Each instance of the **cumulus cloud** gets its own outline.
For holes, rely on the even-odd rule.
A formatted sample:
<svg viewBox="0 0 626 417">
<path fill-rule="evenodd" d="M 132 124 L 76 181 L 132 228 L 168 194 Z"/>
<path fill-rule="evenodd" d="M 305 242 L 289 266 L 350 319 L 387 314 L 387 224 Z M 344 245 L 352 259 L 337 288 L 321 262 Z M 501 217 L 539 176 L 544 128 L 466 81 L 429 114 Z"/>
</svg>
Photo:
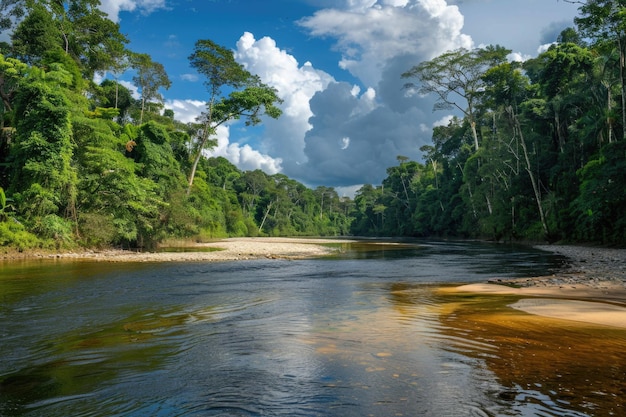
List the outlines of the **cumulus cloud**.
<svg viewBox="0 0 626 417">
<path fill-rule="evenodd" d="M 165 108 L 173 110 L 174 112 L 175 119 L 185 123 L 190 123 L 195 121 L 198 116 L 206 109 L 206 102 L 198 100 L 189 100 L 191 99 L 184 100 L 175 99 L 165 101 Z"/>
<path fill-rule="evenodd" d="M 308 120 L 312 115 L 309 102 L 315 93 L 323 90 L 334 80 L 331 76 L 323 71 L 315 69 L 308 61 L 301 66 L 294 57 L 283 50 L 279 49 L 273 39 L 266 37 L 256 40 L 252 33 L 244 33 L 237 43 L 235 58 L 251 72 L 260 76 L 264 83 L 276 88 L 278 94 L 284 101 L 281 106 L 284 114 L 277 120 L 270 119 L 264 121 L 265 130 L 262 142 L 262 147 L 264 151 L 281 159 L 288 165 L 296 165 L 306 162 L 306 156 L 304 152 L 304 135 L 311 127 Z"/>
<path fill-rule="evenodd" d="M 112 21 L 119 22 L 119 12 L 124 11 L 130 12 L 137 11 L 147 14 L 159 9 L 166 7 L 165 0 L 101 0 L 101 4 L 100 9 L 105 12 Z"/>
<path fill-rule="evenodd" d="M 463 17 L 456 6 L 450 6 L 443 0 L 348 0 L 318 12 L 298 22 L 313 35 L 336 39 L 335 47 L 343 54 L 339 65 L 360 81 L 365 89 L 343 82 L 334 82 L 316 93 L 309 102 L 312 115 L 308 122 L 311 127 L 305 131 L 302 150 L 305 162 L 294 165 L 283 163 L 285 174 L 302 180 L 309 185 L 332 185 L 349 190 L 357 184 L 370 183 L 379 184 L 386 175 L 386 168 L 397 164 L 397 155 L 404 155 L 415 160 L 421 160 L 420 146 L 431 142 L 432 128 L 443 115 L 432 113 L 433 97 L 408 96 L 403 91 L 404 80 L 401 74 L 422 61 L 430 59 L 450 49 L 473 47 L 472 39 L 462 33 Z"/>
<path fill-rule="evenodd" d="M 257 150 L 253 149 L 250 145 L 246 144 L 231 143 L 229 139 L 229 127 L 222 125 L 217 128 L 217 133 L 218 145 L 212 150 L 207 152 L 207 156 L 222 156 L 244 171 L 260 169 L 271 175 L 282 171 L 281 163 L 281 159 L 272 157 Z"/>
<path fill-rule="evenodd" d="M 356 184 L 369 183 L 379 183 L 384 178 L 387 168 L 396 164 L 396 155 L 407 155 L 413 158 L 418 158 L 419 140 L 417 126 L 417 122 L 423 115 L 421 111 L 414 107 L 404 112 L 394 112 L 390 107 L 381 105 L 362 112 L 363 105 L 369 98 L 366 94 L 356 97 L 352 94 L 351 87 L 348 83 L 333 83 L 325 90 L 315 95 L 311 102 L 311 108 L 314 114 L 310 121 L 313 127 L 305 136 L 307 164 L 294 167 L 287 175 L 304 178 L 306 183 L 317 185 L 323 184 L 346 187 Z"/>
<path fill-rule="evenodd" d="M 472 46 L 471 38 L 461 33 L 464 20 L 457 6 L 449 6 L 445 0 L 391 1 L 350 1 L 342 8 L 330 8 L 317 11 L 314 15 L 300 20 L 299 24 L 310 31 L 313 36 L 337 38 L 336 46 L 343 54 L 340 66 L 368 85 L 374 86 L 379 81 L 386 61 L 397 56 L 410 54 L 429 59 L 449 49 Z"/>
</svg>

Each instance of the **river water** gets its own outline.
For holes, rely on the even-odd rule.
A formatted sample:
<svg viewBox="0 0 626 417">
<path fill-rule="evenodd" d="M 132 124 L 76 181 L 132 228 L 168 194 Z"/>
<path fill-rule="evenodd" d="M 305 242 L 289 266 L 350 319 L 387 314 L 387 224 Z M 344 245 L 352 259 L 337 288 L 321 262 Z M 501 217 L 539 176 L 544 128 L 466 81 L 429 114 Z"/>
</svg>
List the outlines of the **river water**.
<svg viewBox="0 0 626 417">
<path fill-rule="evenodd" d="M 0 416 L 584 416 L 626 416 L 626 330 L 532 316 L 507 307 L 518 299 L 511 296 L 462 295 L 439 291 L 444 286 L 501 277 L 533 276 L 554 272 L 564 261 L 557 256 L 523 247 L 460 242 L 418 242 L 394 245 L 372 242 L 344 246 L 341 255 L 323 259 L 172 263 L 96 263 L 81 261 L 36 261 L 3 263 L 0 275 Z"/>
</svg>

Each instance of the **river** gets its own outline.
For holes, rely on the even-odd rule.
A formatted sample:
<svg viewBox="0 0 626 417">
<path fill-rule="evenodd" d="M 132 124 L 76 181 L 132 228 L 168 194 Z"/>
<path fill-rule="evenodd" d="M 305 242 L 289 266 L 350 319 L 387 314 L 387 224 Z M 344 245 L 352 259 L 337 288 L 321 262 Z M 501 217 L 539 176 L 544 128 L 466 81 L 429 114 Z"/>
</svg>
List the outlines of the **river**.
<svg viewBox="0 0 626 417">
<path fill-rule="evenodd" d="M 405 242 L 399 245 L 375 241 L 344 246 L 340 255 L 321 259 L 297 260 L 254 260 L 234 262 L 150 263 L 105 263 L 59 260 L 3 262 L 0 274 L 0 416 L 538 416 L 626 416 L 626 330 L 532 316 L 507 307 L 517 299 L 511 296 L 460 295 L 437 291 L 442 287 L 500 277 L 536 276 L 555 272 L 564 261 L 558 256 L 525 247 L 469 242 Z"/>
</svg>

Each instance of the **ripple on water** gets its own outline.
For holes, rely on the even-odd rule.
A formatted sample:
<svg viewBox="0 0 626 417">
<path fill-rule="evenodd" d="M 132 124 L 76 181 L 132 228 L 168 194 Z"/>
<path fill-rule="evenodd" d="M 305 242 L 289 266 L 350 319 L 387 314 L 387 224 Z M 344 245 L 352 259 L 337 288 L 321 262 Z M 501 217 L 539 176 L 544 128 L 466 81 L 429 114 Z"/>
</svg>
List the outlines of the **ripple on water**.
<svg viewBox="0 0 626 417">
<path fill-rule="evenodd" d="M 465 245 L 454 245 L 447 254 L 442 243 L 402 259 L 399 253 L 378 258 L 292 262 L 272 261 L 208 264 L 196 263 L 154 267 L 108 266 L 110 272 L 63 280 L 51 275 L 48 285 L 13 291 L 0 315 L 3 348 L 9 347 L 5 358 L 18 360 L 1 366 L 0 414 L 10 417 L 83 415 L 156 416 L 218 415 L 231 416 L 375 416 L 400 415 L 461 417 L 474 416 L 543 415 L 547 416 L 618 415 L 624 405 L 626 349 L 624 333 L 603 334 L 580 326 L 565 328 L 509 309 L 511 299 L 441 296 L 436 285 L 423 284 L 437 280 L 476 280 L 488 270 L 498 271 L 504 262 L 490 255 L 491 246 L 476 256 L 465 253 Z M 15 311 L 31 305 L 37 309 Z"/>
</svg>

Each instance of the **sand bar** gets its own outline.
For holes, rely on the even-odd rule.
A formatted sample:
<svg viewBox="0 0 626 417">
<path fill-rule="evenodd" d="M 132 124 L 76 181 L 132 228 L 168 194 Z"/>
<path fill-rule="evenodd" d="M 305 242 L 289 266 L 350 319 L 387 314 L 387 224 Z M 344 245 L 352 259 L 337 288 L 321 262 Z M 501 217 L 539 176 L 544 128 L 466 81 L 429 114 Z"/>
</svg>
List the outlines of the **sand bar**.
<svg viewBox="0 0 626 417">
<path fill-rule="evenodd" d="M 622 249 L 561 245 L 543 245 L 538 248 L 556 253 L 567 257 L 568 263 L 561 272 L 551 276 L 516 279 L 492 279 L 485 283 L 474 283 L 444 290 L 457 293 L 470 292 L 498 295 L 512 295 L 521 296 L 520 300 L 510 306 L 527 313 L 565 320 L 583 322 L 616 327 L 626 328 L 626 250 Z"/>
<path fill-rule="evenodd" d="M 259 237 L 257 238 L 231 238 L 204 243 L 186 244 L 185 251 L 175 252 L 162 251 L 152 252 L 139 252 L 124 250 L 93 250 L 57 253 L 33 252 L 21 255 L 17 254 L 5 256 L 4 259 L 35 258 L 79 259 L 108 262 L 175 262 L 198 261 L 231 261 L 257 259 L 297 259 L 326 256 L 337 252 L 341 243 L 353 242 L 345 239 L 284 238 L 273 238 Z"/>
</svg>

